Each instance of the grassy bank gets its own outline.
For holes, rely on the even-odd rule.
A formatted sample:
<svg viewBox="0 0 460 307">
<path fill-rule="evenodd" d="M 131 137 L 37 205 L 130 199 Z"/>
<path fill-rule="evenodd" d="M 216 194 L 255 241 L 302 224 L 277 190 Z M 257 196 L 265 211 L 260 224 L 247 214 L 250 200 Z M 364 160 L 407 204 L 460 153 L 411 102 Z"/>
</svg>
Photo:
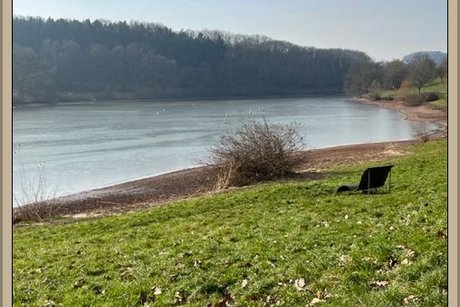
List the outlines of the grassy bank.
<svg viewBox="0 0 460 307">
<path fill-rule="evenodd" d="M 438 93 L 440 99 L 428 102 L 428 104 L 434 107 L 442 110 L 446 110 L 447 106 L 447 80 L 441 80 L 439 77 L 425 86 L 421 89 L 421 93 L 429 93 L 431 92 Z M 380 98 L 386 100 L 402 100 L 404 96 L 418 94 L 418 89 L 413 86 L 409 87 L 403 88 L 396 90 L 384 90 L 377 92 Z"/>
<path fill-rule="evenodd" d="M 14 227 L 14 301 L 16 306 L 166 306 L 180 304 L 195 306 L 224 306 L 231 303 L 237 306 L 260 306 L 264 305 L 303 306 L 310 304 L 324 306 L 398 306 L 406 303 L 415 306 L 445 306 L 447 302 L 447 152 L 445 139 L 411 147 L 408 156 L 380 162 L 394 164 L 391 193 L 343 195 L 332 196 L 335 189 L 339 184 L 357 182 L 364 168 L 372 164 L 353 165 L 331 170 L 331 178 L 314 181 L 263 184 L 253 188 L 194 199 L 135 213 L 58 225 L 49 224 Z"/>
</svg>

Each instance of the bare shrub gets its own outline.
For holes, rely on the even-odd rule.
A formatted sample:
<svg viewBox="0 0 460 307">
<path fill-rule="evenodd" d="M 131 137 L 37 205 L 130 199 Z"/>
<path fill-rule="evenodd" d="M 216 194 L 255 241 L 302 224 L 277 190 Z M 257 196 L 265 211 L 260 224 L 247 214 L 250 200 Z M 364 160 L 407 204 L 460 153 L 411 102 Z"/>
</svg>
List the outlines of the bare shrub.
<svg viewBox="0 0 460 307">
<path fill-rule="evenodd" d="M 256 182 L 280 178 L 293 173 L 295 169 L 302 161 L 300 157 L 293 154 L 302 148 L 304 144 L 302 136 L 298 132 L 299 125 L 295 123 L 286 125 L 276 124 L 269 124 L 265 119 L 261 122 L 257 121 L 243 122 L 241 127 L 235 131 L 231 132 L 227 132 L 220 136 L 219 144 L 210 149 L 210 163 L 219 166 L 219 174 L 216 188 L 226 188 L 230 186 L 241 186 Z"/>
<path fill-rule="evenodd" d="M 379 93 L 375 92 L 370 92 L 372 93 L 369 93 L 361 95 L 361 97 L 374 101 L 378 101 L 381 100 L 381 97 Z"/>
<path fill-rule="evenodd" d="M 422 127 L 418 128 L 414 134 L 413 135 L 414 139 L 418 140 L 421 142 L 425 143 L 429 141 L 430 139 L 430 131 L 424 126 Z"/>
<path fill-rule="evenodd" d="M 18 184 L 20 185 L 21 195 L 13 195 L 15 206 L 13 209 L 13 224 L 29 221 L 39 221 L 53 216 L 53 213 L 56 208 L 50 201 L 53 197 L 53 193 L 46 193 L 46 183 L 43 164 L 39 163 L 36 168 L 35 172 L 30 171 L 25 171 L 23 166 L 21 166 L 20 175 L 20 181 Z"/>
<path fill-rule="evenodd" d="M 426 97 L 424 95 L 416 94 L 411 94 L 413 95 L 408 95 L 404 97 L 403 101 L 405 105 L 412 106 L 417 106 L 422 105 L 425 101 Z"/>
<path fill-rule="evenodd" d="M 395 98 L 394 96 L 390 94 L 387 94 L 380 97 L 381 100 L 389 101 L 393 101 Z"/>
<path fill-rule="evenodd" d="M 47 201 L 43 201 L 41 202 L 36 202 L 24 204 L 17 207 L 13 209 L 13 224 L 21 222 L 27 222 L 32 221 L 37 222 L 54 216 L 53 212 L 55 211 L 55 207 Z"/>
<path fill-rule="evenodd" d="M 405 97 L 408 95 L 414 94 L 415 92 L 412 88 L 413 85 L 412 84 L 410 79 L 405 79 L 402 83 L 400 88 L 397 92 L 395 96 L 395 99 L 398 100 L 404 100 L 404 96 Z"/>
<path fill-rule="evenodd" d="M 439 93 L 435 92 L 427 92 L 422 94 L 424 97 L 426 102 L 428 102 L 435 101 L 440 99 L 440 97 Z"/>
</svg>

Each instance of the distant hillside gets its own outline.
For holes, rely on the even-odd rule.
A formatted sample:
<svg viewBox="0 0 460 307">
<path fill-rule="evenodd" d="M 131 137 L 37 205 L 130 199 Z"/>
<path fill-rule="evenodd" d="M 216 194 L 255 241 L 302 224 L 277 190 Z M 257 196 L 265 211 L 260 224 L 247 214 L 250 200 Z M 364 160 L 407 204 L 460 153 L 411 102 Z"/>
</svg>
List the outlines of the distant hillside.
<svg viewBox="0 0 460 307">
<path fill-rule="evenodd" d="M 247 36 L 215 31 L 184 31 L 176 32 L 162 25 L 153 23 L 88 21 L 15 17 L 13 21 L 13 73 L 13 97 L 15 103 L 59 100 L 85 97 L 104 98 L 123 97 L 146 98 L 176 98 L 294 95 L 342 92 L 344 78 L 350 67 L 357 63 L 371 60 L 364 52 L 339 49 L 319 49 L 311 47 L 301 47 L 285 41 L 278 41 L 259 35 Z"/>
<path fill-rule="evenodd" d="M 447 53 L 446 53 L 439 51 L 418 51 L 420 52 L 415 52 L 408 55 L 404 56 L 402 60 L 407 63 L 408 63 L 418 54 L 422 54 L 420 53 L 427 54 L 430 58 L 430 59 L 434 61 L 437 65 L 440 65 L 444 59 L 445 58 L 447 57 Z"/>
</svg>

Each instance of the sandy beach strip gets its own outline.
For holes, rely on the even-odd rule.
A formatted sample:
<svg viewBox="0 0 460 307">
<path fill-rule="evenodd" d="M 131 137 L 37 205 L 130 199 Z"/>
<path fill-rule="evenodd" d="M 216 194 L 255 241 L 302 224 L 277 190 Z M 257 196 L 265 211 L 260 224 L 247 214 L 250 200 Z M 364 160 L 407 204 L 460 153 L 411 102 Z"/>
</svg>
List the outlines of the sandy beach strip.
<svg viewBox="0 0 460 307">
<path fill-rule="evenodd" d="M 371 105 L 374 105 L 378 107 L 389 109 L 393 109 L 397 110 L 406 116 L 406 120 L 422 122 L 434 123 L 439 125 L 441 130 L 447 131 L 447 112 L 437 109 L 432 108 L 426 105 L 414 106 L 410 106 L 404 105 L 403 101 L 384 101 L 386 100 L 374 101 L 363 98 L 355 98 L 351 100 L 355 102 Z"/>
</svg>

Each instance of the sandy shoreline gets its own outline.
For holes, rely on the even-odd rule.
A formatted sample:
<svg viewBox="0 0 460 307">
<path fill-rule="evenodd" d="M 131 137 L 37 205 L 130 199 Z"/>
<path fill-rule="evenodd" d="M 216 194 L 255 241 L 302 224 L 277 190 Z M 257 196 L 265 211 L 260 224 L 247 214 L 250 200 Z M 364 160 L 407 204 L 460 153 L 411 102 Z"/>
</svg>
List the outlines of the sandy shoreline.
<svg viewBox="0 0 460 307">
<path fill-rule="evenodd" d="M 425 105 L 415 106 L 410 106 L 404 105 L 403 101 L 388 101 L 382 100 L 378 101 L 374 101 L 363 98 L 356 98 L 351 101 L 370 105 L 374 105 L 378 107 L 389 109 L 393 109 L 397 110 L 406 116 L 405 119 L 411 121 L 426 122 L 433 123 L 439 125 L 441 130 L 447 131 L 447 112 L 436 109 L 431 108 Z"/>
<path fill-rule="evenodd" d="M 53 199 L 50 204 L 54 216 L 64 216 L 83 217 L 121 213 L 164 204 L 173 201 L 207 194 L 215 193 L 214 184 L 217 178 L 216 168 L 211 166 L 204 166 L 181 170 L 146 178 L 131 181 L 115 185 L 74 194 Z M 365 161 L 379 160 L 383 157 L 396 157 L 404 154 L 408 145 L 416 143 L 416 140 L 400 141 L 348 145 L 298 152 L 306 160 L 299 170 L 299 175 L 292 179 L 300 179 L 304 180 L 321 178 L 327 175 L 327 169 L 336 165 Z M 447 113 L 424 106 L 408 107 L 397 101 L 370 101 L 366 99 L 357 98 L 352 101 L 359 103 L 364 103 L 384 108 L 395 109 L 406 115 L 406 120 L 435 123 L 439 125 L 439 130 L 432 134 L 431 138 L 447 137 Z"/>
</svg>

